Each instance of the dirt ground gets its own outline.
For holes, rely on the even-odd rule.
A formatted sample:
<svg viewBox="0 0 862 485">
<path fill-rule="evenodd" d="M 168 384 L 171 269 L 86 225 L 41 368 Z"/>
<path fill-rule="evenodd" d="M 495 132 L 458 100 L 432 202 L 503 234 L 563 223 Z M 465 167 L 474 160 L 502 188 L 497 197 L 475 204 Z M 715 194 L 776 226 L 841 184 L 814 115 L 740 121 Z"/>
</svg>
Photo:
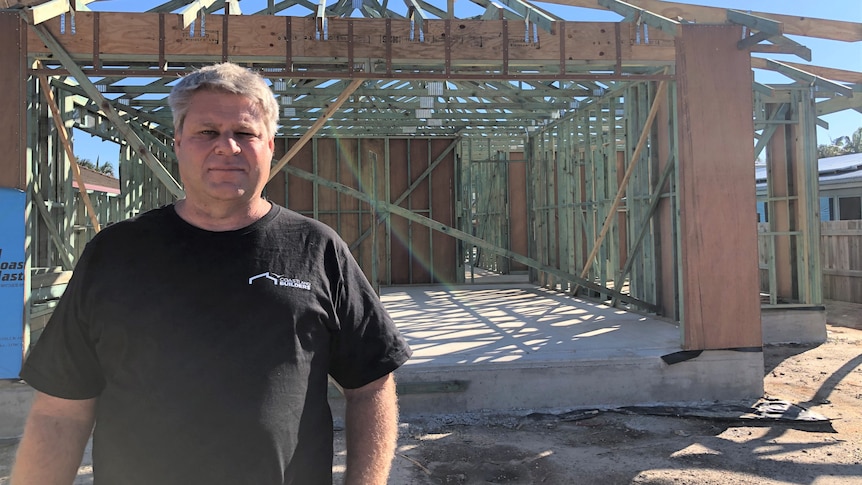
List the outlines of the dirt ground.
<svg viewBox="0 0 862 485">
<path fill-rule="evenodd" d="M 758 484 L 862 485 L 862 305 L 827 302 L 828 341 L 818 346 L 783 345 L 764 348 L 766 397 L 788 401 L 830 419 L 819 423 L 762 419 L 745 420 L 723 411 L 704 418 L 704 411 L 722 411 L 723 407 L 716 405 L 698 409 L 610 410 L 572 410 L 551 414 L 493 416 L 477 414 L 406 419 L 402 425 L 390 485 L 463 484 L 592 484 L 719 485 Z M 6 484 L 15 448 L 14 443 L 0 444 L 0 485 Z M 343 431 L 336 432 L 336 484 L 343 469 Z M 88 456 L 75 484 L 93 483 Z M 721 403 L 746 407 L 755 403 Z"/>
</svg>

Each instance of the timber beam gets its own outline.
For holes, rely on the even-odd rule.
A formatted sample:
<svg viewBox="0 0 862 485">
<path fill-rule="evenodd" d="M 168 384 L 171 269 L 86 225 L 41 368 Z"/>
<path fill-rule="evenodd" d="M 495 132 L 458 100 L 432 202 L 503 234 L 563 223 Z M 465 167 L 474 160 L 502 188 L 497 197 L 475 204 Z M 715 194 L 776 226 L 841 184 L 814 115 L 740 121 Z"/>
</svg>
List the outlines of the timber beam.
<svg viewBox="0 0 862 485">
<path fill-rule="evenodd" d="M 522 27 L 505 20 L 426 20 L 423 41 L 411 37 L 411 21 L 399 19 L 327 18 L 328 40 L 317 40 L 317 19 L 269 16 L 214 16 L 204 34 L 192 36 L 181 15 L 156 13 L 78 12 L 74 36 L 64 30 L 58 18 L 41 23 L 76 63 L 89 67 L 83 70 L 89 76 L 119 75 L 158 76 L 182 74 L 186 68 L 173 69 L 177 63 L 194 65 L 225 60 L 256 65 L 271 70 L 270 77 L 277 75 L 294 78 L 353 77 L 395 79 L 568 79 L 605 80 L 619 78 L 616 67 L 624 70 L 633 80 L 643 75 L 636 71 L 642 67 L 667 65 L 674 61 L 674 39 L 669 33 L 653 32 L 649 43 L 638 43 L 637 26 L 603 22 L 556 22 L 559 34 L 540 32 L 536 34 L 537 42 L 525 42 Z M 48 65 L 55 62 L 53 53 L 34 30 L 29 29 L 28 54 Z M 150 64 L 147 68 L 132 72 L 115 68 L 130 62 Z"/>
<path fill-rule="evenodd" d="M 819 77 L 836 82 L 862 84 L 862 72 L 852 71 L 834 68 L 823 67 L 814 65 L 809 65 L 783 61 L 782 64 Z M 759 57 L 753 57 L 751 61 L 753 68 L 766 69 L 772 68 L 767 64 L 767 60 Z"/>
<path fill-rule="evenodd" d="M 750 12 L 751 14 L 781 22 L 784 26 L 784 34 L 851 42 L 862 41 L 862 23 L 805 17 L 764 12 Z M 724 23 L 727 19 L 727 8 L 702 6 L 683 3 L 655 0 L 628 0 L 628 3 L 650 11 L 668 18 L 704 24 L 715 23 Z M 596 4 L 596 0 L 542 0 L 549 3 L 596 9 L 606 8 Z"/>
</svg>

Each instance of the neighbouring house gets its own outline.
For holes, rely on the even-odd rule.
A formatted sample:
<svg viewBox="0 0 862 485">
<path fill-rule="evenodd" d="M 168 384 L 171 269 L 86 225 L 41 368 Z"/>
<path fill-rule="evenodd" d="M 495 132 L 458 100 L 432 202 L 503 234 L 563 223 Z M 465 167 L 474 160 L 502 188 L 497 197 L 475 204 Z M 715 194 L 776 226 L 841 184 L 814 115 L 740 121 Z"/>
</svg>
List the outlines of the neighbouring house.
<svg viewBox="0 0 862 485">
<path fill-rule="evenodd" d="M 107 194 L 120 195 L 120 180 L 111 175 L 104 173 L 81 166 L 80 171 L 82 180 L 88 191 L 101 192 Z M 78 189 L 78 183 L 74 179 L 72 183 L 73 188 Z"/>
<path fill-rule="evenodd" d="M 818 171 L 820 234 L 820 245 L 819 264 L 822 277 L 822 297 L 826 299 L 862 303 L 862 255 L 858 250 L 862 242 L 862 152 L 818 159 Z M 756 165 L 757 193 L 757 208 L 761 248 L 760 254 L 761 290 L 769 289 L 767 266 L 769 255 L 769 240 L 764 235 L 770 231 L 767 186 L 767 171 L 765 166 Z"/>
<path fill-rule="evenodd" d="M 818 159 L 820 203 L 820 221 L 857 220 L 862 219 L 862 153 L 857 153 Z M 768 222 L 768 213 L 766 187 L 767 170 L 765 165 L 757 164 L 755 170 L 758 201 L 757 206 L 758 222 Z"/>
</svg>

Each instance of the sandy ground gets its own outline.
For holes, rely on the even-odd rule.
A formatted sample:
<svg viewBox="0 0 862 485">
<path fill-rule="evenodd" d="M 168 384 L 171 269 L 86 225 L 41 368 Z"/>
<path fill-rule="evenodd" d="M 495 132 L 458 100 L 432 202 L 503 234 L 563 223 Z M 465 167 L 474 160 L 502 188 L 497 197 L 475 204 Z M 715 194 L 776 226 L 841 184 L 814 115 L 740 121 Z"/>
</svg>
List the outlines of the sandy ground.
<svg viewBox="0 0 862 485">
<path fill-rule="evenodd" d="M 729 419 L 726 412 L 703 418 L 703 411 L 717 411 L 720 406 L 707 406 L 702 409 L 674 409 L 669 416 L 644 411 L 572 410 L 558 413 L 517 416 L 466 415 L 405 418 L 402 425 L 390 485 L 463 484 L 635 484 L 714 485 L 761 484 L 862 485 L 862 306 L 828 301 L 828 342 L 817 346 L 786 345 L 765 347 L 765 397 L 788 401 L 831 419 L 826 424 L 791 421 Z M 14 444 L 0 445 L 0 484 L 6 484 L 15 448 Z M 340 477 L 343 463 L 343 431 L 336 432 L 336 483 Z M 93 483 L 87 455 L 75 484 Z"/>
</svg>

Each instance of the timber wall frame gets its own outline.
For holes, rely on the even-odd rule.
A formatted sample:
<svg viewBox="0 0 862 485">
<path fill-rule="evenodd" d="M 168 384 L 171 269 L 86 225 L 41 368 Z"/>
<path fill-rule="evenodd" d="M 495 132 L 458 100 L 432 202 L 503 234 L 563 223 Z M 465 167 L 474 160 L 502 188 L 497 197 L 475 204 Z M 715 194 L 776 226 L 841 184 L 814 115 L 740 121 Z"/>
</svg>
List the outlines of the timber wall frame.
<svg viewBox="0 0 862 485">
<path fill-rule="evenodd" d="M 705 25 L 684 23 L 640 10 L 621 23 L 548 22 L 528 38 L 508 20 L 421 20 L 422 39 L 407 19 L 327 19 L 326 35 L 321 38 L 320 18 L 208 15 L 208 32 L 195 36 L 179 14 L 77 12 L 74 33 L 63 16 L 36 22 L 32 11 L 0 10 L 1 80 L 16 96 L 4 96 L 0 134 L 9 155 L 0 162 L 0 185 L 28 191 L 29 267 L 70 269 L 91 228 L 80 216 L 80 197 L 72 191 L 65 143 L 58 134 L 57 123 L 121 143 L 121 196 L 110 211 L 98 200 L 98 217 L 122 219 L 182 196 L 171 148 L 172 129 L 164 101 L 172 80 L 199 65 L 227 60 L 245 64 L 269 78 L 285 110 L 282 123 L 284 163 L 303 151 L 307 171 L 289 163 L 268 190 L 290 203 L 291 194 L 316 193 L 305 213 L 336 221 L 352 210 L 359 218 L 354 243 L 370 237 L 370 250 L 356 253 L 373 283 L 398 282 L 384 262 L 396 254 L 389 231 L 397 224 L 414 225 L 429 242 L 426 255 L 444 247 L 428 274 L 407 282 L 459 281 L 465 260 L 478 248 L 483 256 L 470 262 L 499 271 L 529 269 L 533 281 L 547 287 L 612 302 L 626 308 L 654 312 L 680 322 L 684 349 L 732 349 L 761 347 L 755 196 L 752 135 L 770 146 L 768 162 L 791 167 L 797 184 L 776 183 L 769 202 L 787 218 L 776 218 L 773 287 L 799 305 L 819 305 L 819 265 L 809 242 L 819 239 L 819 226 L 810 222 L 816 212 L 816 168 L 811 161 L 818 110 L 858 108 L 858 87 L 802 72 L 800 81 L 828 85 L 837 101 L 826 107 L 812 90 L 760 88 L 753 96 L 750 51 L 804 52 L 798 45 L 785 43 L 775 24 L 742 16 L 736 24 Z M 311 135 L 336 138 L 357 148 L 351 153 L 371 160 L 351 183 L 321 166 L 320 147 L 335 153 L 330 141 L 317 138 L 300 150 Z M 446 159 L 451 207 L 443 219 L 431 215 L 435 210 L 402 203 L 393 192 L 413 195 L 442 190 L 431 166 Z M 403 192 L 384 182 L 393 170 L 392 146 L 427 145 L 421 168 L 409 168 Z M 384 111 L 416 109 L 426 125 L 399 130 L 413 123 Z M 63 119 L 51 116 L 40 80 L 48 82 Z M 788 286 L 786 267 L 804 268 L 805 279 Z M 321 189 L 335 195 L 336 206 L 325 208 L 317 202 Z M 115 81 L 128 78 L 147 79 L 143 85 L 119 87 Z M 764 29 L 744 38 L 742 22 Z M 795 159 L 779 160 L 777 153 L 792 153 Z M 785 132 L 770 129 L 780 119 Z M 436 98 L 428 109 L 421 97 Z M 416 259 L 413 247 L 403 257 Z"/>
</svg>

